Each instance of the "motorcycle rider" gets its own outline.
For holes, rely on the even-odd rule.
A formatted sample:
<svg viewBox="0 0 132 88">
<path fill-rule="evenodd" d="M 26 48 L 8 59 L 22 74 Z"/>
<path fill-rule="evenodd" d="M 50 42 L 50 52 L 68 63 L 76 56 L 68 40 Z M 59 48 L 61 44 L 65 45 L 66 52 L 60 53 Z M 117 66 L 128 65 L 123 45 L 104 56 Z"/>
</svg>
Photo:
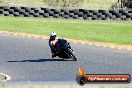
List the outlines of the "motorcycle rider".
<svg viewBox="0 0 132 88">
<path fill-rule="evenodd" d="M 53 32 L 50 34 L 49 45 L 51 49 L 52 57 L 53 58 L 57 56 L 57 50 L 55 45 L 59 38 L 59 36 L 58 38 L 55 32 Z"/>
<path fill-rule="evenodd" d="M 69 57 L 76 61 L 77 60 L 75 56 L 73 54 L 73 50 L 72 50 L 69 42 L 66 42 L 68 41 L 62 38 L 57 37 L 56 33 L 54 32 L 53 31 L 50 35 L 49 41 L 49 45 L 51 49 L 52 57 L 53 58 L 57 56 L 63 58 L 63 56 L 60 55 L 63 55 L 64 51 L 66 50 L 67 51 L 68 50 L 71 54 L 69 56 L 69 52 L 68 54 L 65 52 L 64 56 L 66 54 L 66 58 L 70 58 Z M 71 56 L 72 54 L 72 58 Z M 70 50 L 71 51 L 69 51 L 69 50 Z M 63 52 L 63 53 L 62 54 L 62 52 Z M 64 58 L 65 58 L 65 57 L 64 57 Z"/>
<path fill-rule="evenodd" d="M 58 44 L 55 43 L 58 42 L 60 43 L 60 41 L 63 46 L 64 42 L 66 42 L 69 44 L 71 44 L 66 41 L 68 40 L 66 40 L 63 38 L 61 38 L 57 37 L 56 33 L 55 32 L 51 32 L 49 41 L 49 45 L 51 49 L 52 57 L 53 58 L 59 55 L 58 48 Z M 59 45 L 59 47 L 63 47 L 61 46 Z M 70 48 L 72 47 L 70 46 L 69 46 Z M 62 41 L 63 41 L 63 42 L 62 43 Z"/>
</svg>

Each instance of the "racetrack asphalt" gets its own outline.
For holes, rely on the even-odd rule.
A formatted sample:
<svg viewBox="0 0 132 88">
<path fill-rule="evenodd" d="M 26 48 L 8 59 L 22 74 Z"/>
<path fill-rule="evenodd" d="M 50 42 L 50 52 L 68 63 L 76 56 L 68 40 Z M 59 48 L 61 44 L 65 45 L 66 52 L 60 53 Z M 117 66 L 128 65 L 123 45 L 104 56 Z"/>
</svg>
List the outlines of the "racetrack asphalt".
<svg viewBox="0 0 132 88">
<path fill-rule="evenodd" d="M 70 44 L 74 51 L 76 56 L 78 59 L 76 62 L 71 60 L 68 60 L 64 61 L 60 59 L 57 57 L 53 59 L 51 57 L 50 49 L 48 45 L 48 40 L 43 39 L 27 38 L 29 37 L 16 36 L 4 34 L 0 34 L 0 73 L 3 73 L 8 75 L 12 78 L 10 81 L 60 81 L 75 81 L 76 77 L 77 70 L 79 66 L 83 66 L 83 67 L 89 75 L 90 74 L 128 74 L 132 75 L 132 51 L 118 49 L 114 49 L 105 47 L 98 46 L 85 44 L 71 43 Z"/>
</svg>

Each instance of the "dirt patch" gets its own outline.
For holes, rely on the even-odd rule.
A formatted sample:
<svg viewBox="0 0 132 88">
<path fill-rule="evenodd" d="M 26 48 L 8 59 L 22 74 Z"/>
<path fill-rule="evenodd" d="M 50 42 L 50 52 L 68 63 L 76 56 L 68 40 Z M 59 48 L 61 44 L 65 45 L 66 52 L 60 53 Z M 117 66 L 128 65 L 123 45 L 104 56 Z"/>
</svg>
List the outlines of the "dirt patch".
<svg viewBox="0 0 132 88">
<path fill-rule="evenodd" d="M 94 42 L 90 41 L 78 40 L 74 39 L 64 38 L 66 39 L 70 42 L 78 43 L 85 44 L 93 45 L 107 47 L 121 49 L 132 50 L 132 45 L 121 45 L 112 43 L 108 43 L 104 42 L 106 43 L 102 42 Z M 0 32 L 1 33 L 13 35 L 23 36 L 35 38 L 48 39 L 49 39 L 49 36 L 43 35 L 33 34 L 29 33 L 15 32 L 1 31 Z"/>
</svg>

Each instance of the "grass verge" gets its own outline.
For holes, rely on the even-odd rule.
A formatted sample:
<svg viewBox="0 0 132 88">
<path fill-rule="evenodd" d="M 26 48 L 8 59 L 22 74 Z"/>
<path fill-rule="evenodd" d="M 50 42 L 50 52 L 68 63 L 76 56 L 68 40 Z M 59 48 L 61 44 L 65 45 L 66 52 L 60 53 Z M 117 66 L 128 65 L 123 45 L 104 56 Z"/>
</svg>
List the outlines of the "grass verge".
<svg viewBox="0 0 132 88">
<path fill-rule="evenodd" d="M 48 35 L 53 31 L 57 32 L 58 35 L 64 37 L 68 38 L 84 40 L 100 42 L 106 42 L 120 44 L 132 45 L 132 21 L 106 21 L 88 20 L 83 20 L 77 19 L 79 20 L 68 19 L 70 20 L 64 19 L 42 18 L 34 18 L 30 17 L 26 18 L 22 17 L 5 17 L 1 16 L 0 19 L 0 31 L 18 32 L 33 33 L 33 34 Z"/>
<path fill-rule="evenodd" d="M 0 88 L 59 88 L 57 87 L 64 88 L 131 88 L 132 86 L 131 84 L 119 84 L 121 85 L 117 84 L 86 84 L 83 86 L 81 86 L 75 83 L 76 84 L 66 84 L 65 82 L 63 83 L 59 84 L 61 83 L 55 83 L 57 84 L 53 83 L 52 84 L 48 83 L 44 84 L 46 83 L 41 84 L 43 83 L 30 83 L 26 84 L 28 83 L 24 84 L 23 83 L 19 84 L 21 83 L 11 84 L 12 83 L 9 84 L 5 84 L 7 83 L 3 84 L 5 83 L 1 84 L 0 83 Z"/>
</svg>

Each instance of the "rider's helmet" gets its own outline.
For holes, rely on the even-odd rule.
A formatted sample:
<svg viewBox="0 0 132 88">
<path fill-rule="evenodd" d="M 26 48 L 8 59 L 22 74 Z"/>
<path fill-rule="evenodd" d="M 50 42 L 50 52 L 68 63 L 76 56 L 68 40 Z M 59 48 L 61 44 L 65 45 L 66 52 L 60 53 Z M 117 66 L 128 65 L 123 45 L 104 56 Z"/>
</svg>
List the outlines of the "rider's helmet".
<svg viewBox="0 0 132 88">
<path fill-rule="evenodd" d="M 50 37 L 51 42 L 53 39 L 54 41 L 56 37 L 57 37 L 55 32 L 51 32 Z"/>
</svg>

